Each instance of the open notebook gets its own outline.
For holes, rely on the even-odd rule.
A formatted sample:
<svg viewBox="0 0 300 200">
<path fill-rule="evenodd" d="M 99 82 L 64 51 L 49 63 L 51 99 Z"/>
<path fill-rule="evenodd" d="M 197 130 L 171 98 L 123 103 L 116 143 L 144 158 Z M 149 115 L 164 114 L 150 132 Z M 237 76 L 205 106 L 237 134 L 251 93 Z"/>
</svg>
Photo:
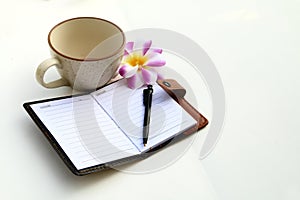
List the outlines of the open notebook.
<svg viewBox="0 0 300 200">
<path fill-rule="evenodd" d="M 145 148 L 142 141 L 144 111 L 143 98 L 143 88 L 132 90 L 128 88 L 124 80 L 120 80 L 89 94 L 64 98 L 51 99 L 34 102 L 25 103 L 24 106 L 30 115 L 50 140 L 58 152 L 69 162 L 69 166 L 74 173 L 79 175 L 87 169 L 120 160 L 140 155 L 195 126 L 198 122 L 188 113 L 163 89 L 157 84 L 153 85 L 154 92 L 152 102 L 150 126 L 148 143 Z"/>
</svg>

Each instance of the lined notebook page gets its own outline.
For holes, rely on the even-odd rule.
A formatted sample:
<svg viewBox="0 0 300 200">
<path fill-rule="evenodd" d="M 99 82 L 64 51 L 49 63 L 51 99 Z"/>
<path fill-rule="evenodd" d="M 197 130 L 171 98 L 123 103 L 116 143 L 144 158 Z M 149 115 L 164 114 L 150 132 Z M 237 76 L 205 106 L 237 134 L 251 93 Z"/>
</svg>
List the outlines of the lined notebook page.
<svg viewBox="0 0 300 200">
<path fill-rule="evenodd" d="M 141 152 L 155 146 L 195 125 L 196 121 L 179 105 L 157 84 L 153 85 L 154 94 L 153 93 L 148 143 L 145 148 L 143 144 L 142 139 L 144 113 L 143 96 L 143 90 L 145 87 L 134 90 L 128 88 L 125 80 L 121 80 L 95 92 L 91 93 L 102 107 L 115 122 L 137 147 Z"/>
<path fill-rule="evenodd" d="M 90 95 L 71 98 L 36 104 L 31 105 L 32 108 L 54 137 L 68 156 L 78 170 L 126 157 L 138 154 L 139 152 L 137 149 L 105 112 Z"/>
</svg>

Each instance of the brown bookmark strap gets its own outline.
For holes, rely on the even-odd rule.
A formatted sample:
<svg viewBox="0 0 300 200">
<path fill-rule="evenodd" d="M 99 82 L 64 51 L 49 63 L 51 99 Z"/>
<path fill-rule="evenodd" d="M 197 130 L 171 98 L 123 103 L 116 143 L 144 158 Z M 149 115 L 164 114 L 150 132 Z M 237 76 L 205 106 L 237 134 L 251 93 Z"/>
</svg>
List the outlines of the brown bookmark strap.
<svg viewBox="0 0 300 200">
<path fill-rule="evenodd" d="M 184 108 L 184 110 L 188 112 L 197 122 L 197 126 L 194 127 L 196 128 L 193 128 L 184 133 L 185 134 L 187 135 L 199 130 L 204 127 L 208 124 L 208 120 L 190 104 L 184 98 L 186 91 L 178 82 L 172 79 L 166 79 L 164 80 L 158 80 L 157 82 L 173 99 L 180 105 Z"/>
</svg>

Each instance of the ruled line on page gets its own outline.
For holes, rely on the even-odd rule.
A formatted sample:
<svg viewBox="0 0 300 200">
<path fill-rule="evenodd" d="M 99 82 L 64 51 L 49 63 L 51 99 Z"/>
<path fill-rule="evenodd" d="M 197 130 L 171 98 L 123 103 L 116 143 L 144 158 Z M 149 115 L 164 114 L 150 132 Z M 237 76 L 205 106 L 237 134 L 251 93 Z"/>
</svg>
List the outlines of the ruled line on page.
<svg viewBox="0 0 300 200">
<path fill-rule="evenodd" d="M 72 98 L 41 103 L 31 105 L 31 107 L 54 137 L 76 167 L 78 169 L 83 169 L 92 165 L 103 164 L 103 162 L 108 162 L 118 158 L 119 159 L 129 156 L 138 154 L 140 152 L 123 133 L 118 127 L 94 100 L 90 95 L 85 95 L 84 98 L 77 99 L 77 97 Z"/>
<path fill-rule="evenodd" d="M 180 133 L 184 130 L 191 127 L 196 124 L 195 120 L 157 84 L 153 84 L 153 97 L 152 101 L 149 137 L 147 147 L 141 146 L 144 114 L 143 95 L 142 96 L 144 87 L 133 90 L 127 87 L 125 80 L 123 80 L 112 84 L 111 91 L 109 88 L 105 88 L 105 92 L 101 93 L 101 89 L 91 94 L 108 114 L 137 147 L 140 151 L 144 151 L 168 138 Z"/>
</svg>

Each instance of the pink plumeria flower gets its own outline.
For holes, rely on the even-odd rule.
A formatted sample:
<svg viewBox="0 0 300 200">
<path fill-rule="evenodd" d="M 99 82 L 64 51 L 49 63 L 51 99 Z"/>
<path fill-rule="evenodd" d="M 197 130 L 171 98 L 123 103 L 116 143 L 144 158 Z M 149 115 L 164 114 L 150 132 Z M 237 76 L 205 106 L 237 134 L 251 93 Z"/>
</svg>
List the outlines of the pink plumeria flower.
<svg viewBox="0 0 300 200">
<path fill-rule="evenodd" d="M 127 83 L 129 88 L 133 89 L 138 88 L 146 84 L 146 85 L 155 83 L 157 79 L 161 79 L 161 75 L 157 72 L 157 68 L 164 66 L 166 62 L 161 58 L 162 49 L 151 48 L 152 41 L 150 40 L 145 42 L 142 46 L 142 48 L 138 48 L 137 43 L 132 42 L 128 42 L 125 47 L 124 57 L 123 58 L 121 67 L 119 69 L 119 74 L 123 77 L 127 79 Z"/>
</svg>

